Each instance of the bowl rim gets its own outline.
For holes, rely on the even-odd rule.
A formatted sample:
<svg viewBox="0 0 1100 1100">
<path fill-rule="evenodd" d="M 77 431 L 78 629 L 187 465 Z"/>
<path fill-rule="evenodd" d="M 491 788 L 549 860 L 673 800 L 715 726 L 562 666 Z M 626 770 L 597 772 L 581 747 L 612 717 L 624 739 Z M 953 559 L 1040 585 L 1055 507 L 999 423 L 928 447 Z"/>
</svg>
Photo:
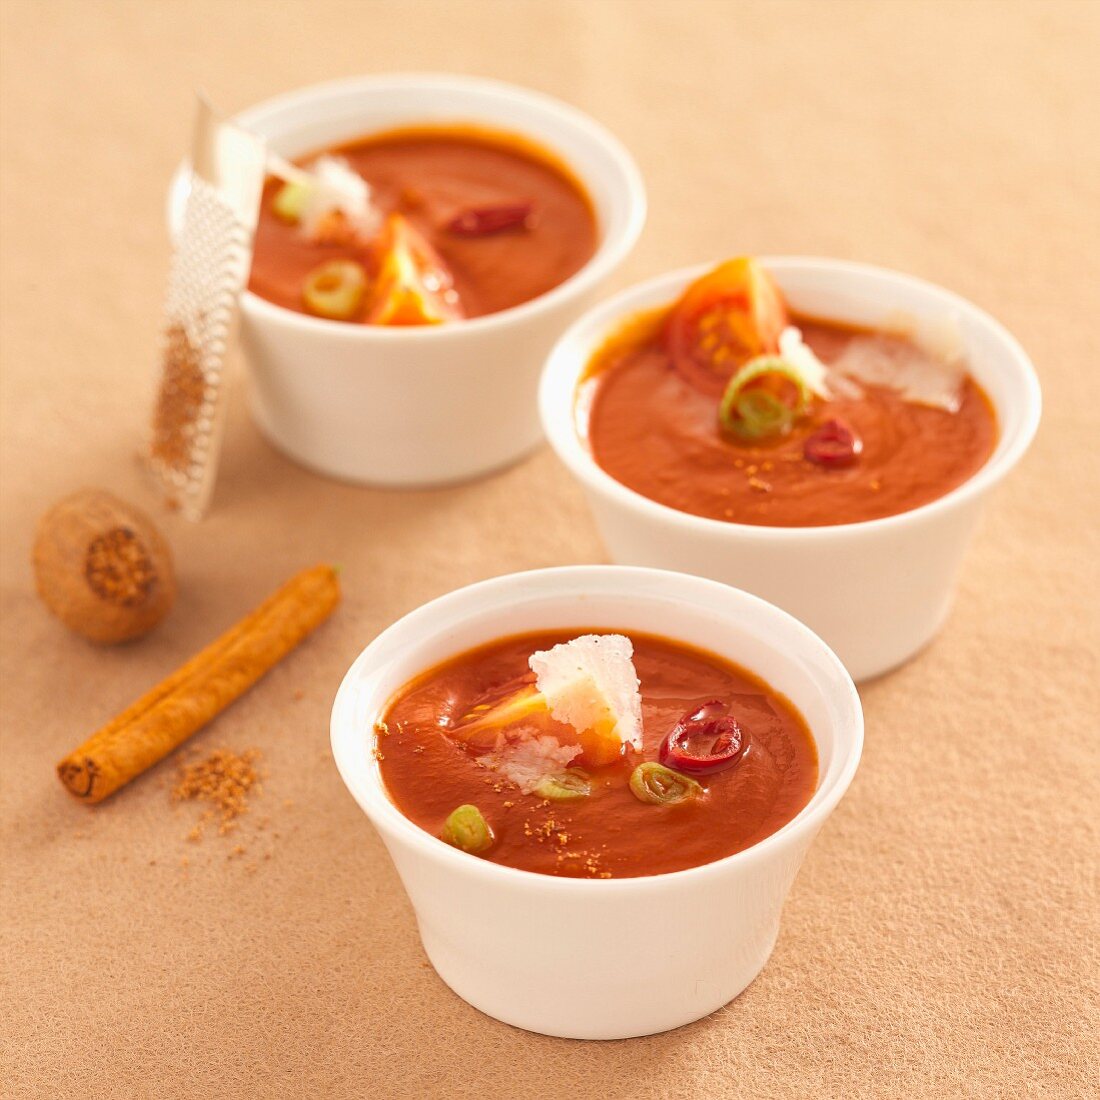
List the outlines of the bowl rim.
<svg viewBox="0 0 1100 1100">
<path fill-rule="evenodd" d="M 334 699 L 330 727 L 330 743 L 337 770 L 354 799 L 383 837 L 412 847 L 442 868 L 480 878 L 488 884 L 589 896 L 641 892 L 694 883 L 777 856 L 802 837 L 810 841 L 845 794 L 858 768 L 864 743 L 864 718 L 859 694 L 845 666 L 821 638 L 789 613 L 741 589 L 694 575 L 646 567 L 610 565 L 579 565 L 545 568 L 501 575 L 456 589 L 417 607 L 380 632 L 359 654 L 346 673 Z M 416 629 L 422 638 L 439 636 L 431 627 L 434 616 L 454 603 L 468 602 L 476 608 L 483 596 L 515 589 L 542 580 L 552 585 L 582 582 L 594 588 L 605 577 L 619 578 L 644 599 L 663 586 L 711 600 L 725 599 L 749 608 L 798 635 L 804 652 L 814 653 L 838 691 L 835 708 L 841 715 L 835 734 L 839 764 L 832 777 L 819 776 L 819 786 L 798 814 L 773 833 L 740 852 L 689 868 L 653 875 L 597 880 L 555 876 L 486 861 L 454 848 L 407 819 L 386 794 L 379 767 L 371 765 L 369 744 L 365 738 L 357 756 L 351 741 L 356 732 L 356 694 L 372 663 L 380 659 L 397 635 Z M 477 616 L 474 609 L 462 618 Z"/>
<path fill-rule="evenodd" d="M 269 323 L 345 341 L 429 341 L 474 336 L 548 313 L 561 303 L 590 291 L 618 267 L 637 243 L 647 216 L 647 198 L 642 174 L 627 146 L 604 125 L 580 109 L 547 94 L 503 81 L 480 77 L 429 71 L 368 74 L 321 82 L 276 95 L 233 114 L 230 120 L 250 128 L 265 116 L 341 93 L 400 92 L 409 89 L 478 94 L 525 105 L 590 138 L 607 156 L 613 204 L 627 213 L 615 234 L 602 230 L 597 248 L 581 268 L 541 295 L 497 312 L 440 325 L 390 327 L 338 322 L 303 314 L 268 301 L 245 287 L 241 295 L 241 311 Z M 186 184 L 187 161 L 176 170 L 168 192 L 169 226 L 173 225 L 179 192 Z M 589 179 L 558 150 L 546 145 L 566 162 L 589 191 Z M 485 126 L 508 128 L 484 118 Z"/>
<path fill-rule="evenodd" d="M 1038 379 L 1032 361 L 1014 336 L 995 318 L 960 295 L 930 281 L 881 266 L 861 262 L 803 255 L 764 255 L 759 262 L 780 276 L 783 271 L 816 271 L 837 276 L 869 276 L 909 288 L 940 300 L 946 310 L 965 315 L 999 341 L 1019 380 L 1023 413 L 1014 432 L 969 479 L 937 498 L 909 510 L 874 519 L 829 525 L 784 527 L 740 523 L 683 512 L 652 499 L 621 483 L 597 464 L 576 430 L 576 388 L 598 339 L 608 334 L 617 322 L 646 307 L 637 302 L 660 289 L 669 291 L 669 303 L 689 282 L 711 270 L 717 262 L 697 264 L 667 272 L 628 287 L 586 311 L 563 332 L 549 353 L 539 384 L 539 408 L 545 436 L 570 472 L 587 488 L 653 521 L 676 523 L 699 535 L 766 541 L 829 540 L 855 532 L 889 531 L 920 523 L 933 516 L 960 506 L 995 485 L 1012 469 L 1028 449 L 1040 422 L 1042 401 Z M 564 410 L 561 392 L 566 377 L 569 381 L 569 406 Z M 575 362 L 575 345 L 589 349 L 582 362 Z"/>
</svg>

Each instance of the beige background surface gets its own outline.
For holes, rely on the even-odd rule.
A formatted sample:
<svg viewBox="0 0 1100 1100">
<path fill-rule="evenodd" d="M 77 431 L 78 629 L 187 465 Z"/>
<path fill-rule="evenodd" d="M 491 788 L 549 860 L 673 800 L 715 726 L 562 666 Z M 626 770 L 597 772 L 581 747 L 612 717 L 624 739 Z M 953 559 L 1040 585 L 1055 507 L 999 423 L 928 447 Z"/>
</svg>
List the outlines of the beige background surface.
<svg viewBox="0 0 1100 1100">
<path fill-rule="evenodd" d="M 1095 3 L 498 3 L 2 2 L 2 365 L 3 861 L 0 1056 L 5 1095 L 498 1097 L 1087 1096 L 1097 1071 L 1097 496 L 1097 292 L 1100 287 L 1100 7 Z M 676 1034 L 590 1045 L 527 1035 L 479 1015 L 444 988 L 422 955 L 410 909 L 378 839 L 341 785 L 327 751 L 328 703 L 351 657 L 393 618 L 449 588 L 508 570 L 602 558 L 578 490 L 546 451 L 495 479 L 445 492 L 390 494 L 329 484 L 289 464 L 258 438 L 237 393 L 214 515 L 198 528 L 158 512 L 177 555 L 182 593 L 174 616 L 150 639 L 126 649 L 97 650 L 68 635 L 35 601 L 27 559 L 35 518 L 57 496 L 88 482 L 157 507 L 136 463 L 167 256 L 162 214 L 165 183 L 185 143 L 196 83 L 231 110 L 324 77 L 395 68 L 460 70 L 520 81 L 573 101 L 612 127 L 635 152 L 650 187 L 651 221 L 619 284 L 674 266 L 742 251 L 820 253 L 882 263 L 944 283 L 1001 317 L 1033 354 L 1046 392 L 1045 422 L 1031 455 L 993 502 L 966 566 L 955 612 L 935 645 L 904 669 L 863 688 L 869 736 L 861 772 L 796 881 L 772 963 L 735 1004 Z M 199 746 L 261 746 L 271 773 L 239 859 L 228 840 L 184 841 L 197 812 L 169 803 L 174 760 L 95 811 L 73 803 L 52 775 L 58 757 L 300 567 L 322 557 L 344 563 L 347 601 L 329 626 L 202 735 Z"/>
</svg>

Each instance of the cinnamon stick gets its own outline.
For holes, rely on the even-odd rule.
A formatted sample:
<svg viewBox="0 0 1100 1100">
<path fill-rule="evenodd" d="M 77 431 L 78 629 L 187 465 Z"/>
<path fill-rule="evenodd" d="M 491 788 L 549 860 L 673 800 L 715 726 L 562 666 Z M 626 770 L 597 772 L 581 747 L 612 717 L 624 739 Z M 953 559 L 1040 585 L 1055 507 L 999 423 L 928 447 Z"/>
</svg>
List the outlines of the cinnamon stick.
<svg viewBox="0 0 1100 1100">
<path fill-rule="evenodd" d="M 101 801 L 174 750 L 252 686 L 333 612 L 341 597 L 335 569 L 320 564 L 295 576 L 243 619 L 95 733 L 56 766 L 60 780 L 74 796 L 90 805 Z"/>
</svg>

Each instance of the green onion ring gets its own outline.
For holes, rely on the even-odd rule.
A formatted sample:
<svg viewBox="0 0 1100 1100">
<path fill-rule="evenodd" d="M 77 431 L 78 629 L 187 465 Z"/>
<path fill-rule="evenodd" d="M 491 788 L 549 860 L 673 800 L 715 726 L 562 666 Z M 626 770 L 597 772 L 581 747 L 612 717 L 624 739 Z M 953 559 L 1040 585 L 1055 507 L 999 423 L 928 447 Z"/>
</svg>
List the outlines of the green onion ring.
<svg viewBox="0 0 1100 1100">
<path fill-rule="evenodd" d="M 629 780 L 630 790 L 640 801 L 653 804 L 674 804 L 691 800 L 703 792 L 702 786 L 695 780 L 654 761 L 649 761 L 636 766 Z"/>
<path fill-rule="evenodd" d="M 275 195 L 272 201 L 272 209 L 279 218 L 287 222 L 296 224 L 300 221 L 311 187 L 309 183 L 302 181 L 291 181 L 285 183 Z"/>
<path fill-rule="evenodd" d="M 481 853 L 491 847 L 495 839 L 493 831 L 477 807 L 469 804 L 464 804 L 455 809 L 446 820 L 441 837 L 445 842 L 463 851 L 473 854 Z"/>
<path fill-rule="evenodd" d="M 307 275 L 302 287 L 302 299 L 307 311 L 314 315 L 334 320 L 351 321 L 357 317 L 361 309 L 367 286 L 368 279 L 366 271 L 362 265 L 350 259 L 332 259 L 318 266 Z"/>
<path fill-rule="evenodd" d="M 752 440 L 783 436 L 789 433 L 798 417 L 805 413 L 811 402 L 811 392 L 803 377 L 794 366 L 780 356 L 768 355 L 754 358 L 737 371 L 728 384 L 719 407 L 719 422 L 725 430 L 743 439 Z M 793 408 L 768 391 L 745 390 L 749 383 L 769 375 L 777 375 L 795 385 L 798 396 Z"/>
<path fill-rule="evenodd" d="M 588 797 L 591 792 L 591 785 L 588 774 L 578 769 L 568 769 L 562 772 L 543 777 L 535 788 L 533 793 L 542 798 L 558 801 L 569 801 Z"/>
</svg>

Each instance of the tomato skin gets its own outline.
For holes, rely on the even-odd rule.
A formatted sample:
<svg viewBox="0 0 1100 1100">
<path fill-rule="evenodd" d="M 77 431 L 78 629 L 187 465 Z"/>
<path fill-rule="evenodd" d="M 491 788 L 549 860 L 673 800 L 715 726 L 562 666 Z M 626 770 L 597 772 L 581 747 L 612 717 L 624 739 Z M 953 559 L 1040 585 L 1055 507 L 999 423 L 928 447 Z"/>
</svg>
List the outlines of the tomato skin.
<svg viewBox="0 0 1100 1100">
<path fill-rule="evenodd" d="M 739 257 L 723 263 L 691 284 L 671 310 L 665 327 L 665 346 L 674 367 L 689 383 L 707 394 L 720 395 L 737 369 L 754 357 L 778 352 L 780 335 L 788 323 L 788 312 L 781 292 L 765 269 L 753 257 Z"/>
<path fill-rule="evenodd" d="M 369 324 L 396 326 L 435 324 L 461 319 L 464 315 L 453 285 L 453 280 L 445 264 L 425 237 L 403 215 L 390 214 L 373 249 L 374 277 L 368 297 L 365 320 Z"/>
</svg>

